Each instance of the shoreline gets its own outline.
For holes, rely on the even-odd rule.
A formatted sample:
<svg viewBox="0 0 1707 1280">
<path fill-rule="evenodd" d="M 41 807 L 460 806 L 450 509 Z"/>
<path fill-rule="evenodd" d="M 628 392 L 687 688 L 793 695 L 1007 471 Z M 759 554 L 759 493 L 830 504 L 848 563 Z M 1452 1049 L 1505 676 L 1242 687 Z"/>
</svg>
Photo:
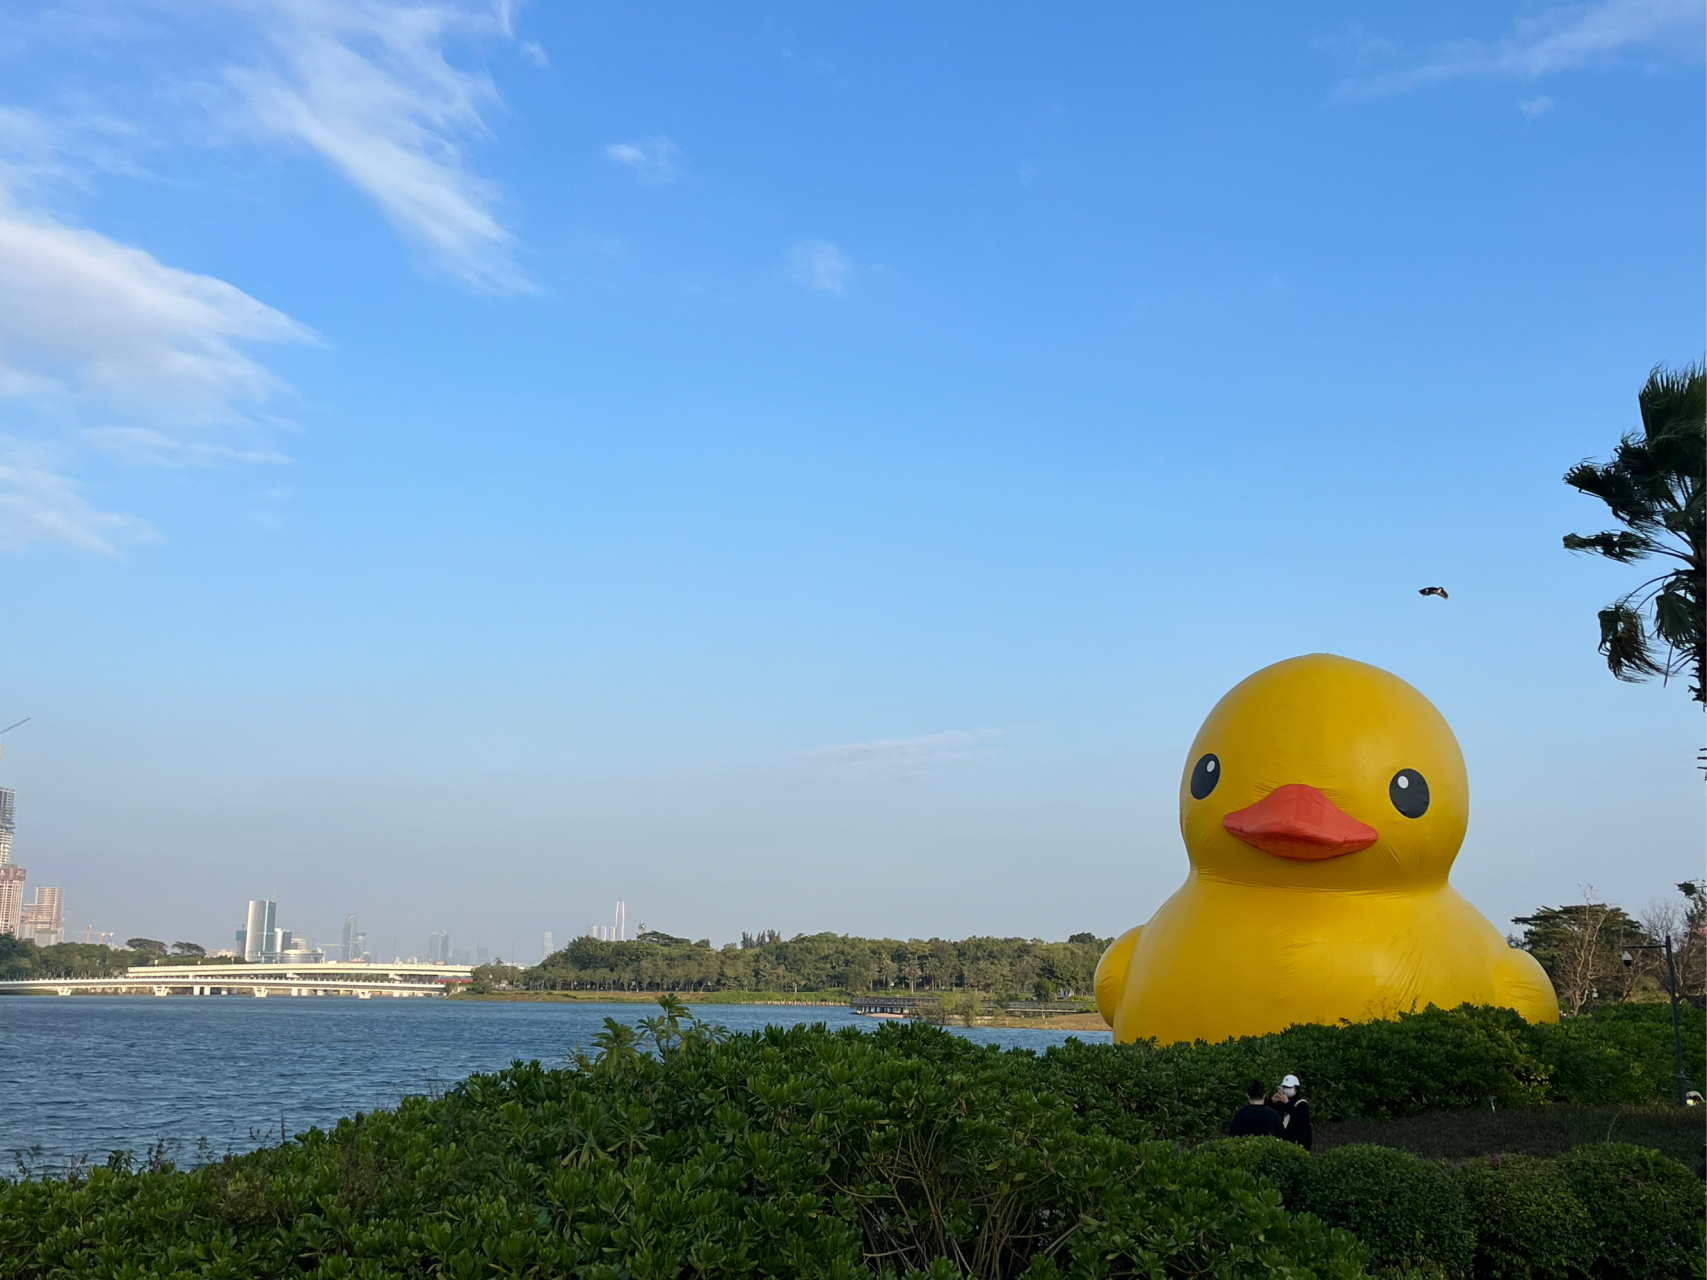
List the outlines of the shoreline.
<svg viewBox="0 0 1707 1280">
<path fill-rule="evenodd" d="M 444 999 L 459 1001 L 567 1003 L 631 1003 L 655 1006 L 663 995 L 673 995 L 687 1005 L 702 1004 L 847 1007 L 847 997 L 825 993 L 804 993 L 794 996 L 771 992 L 700 992 L 548 991 L 512 991 L 475 994 L 466 992 L 447 993 Z"/>
<path fill-rule="evenodd" d="M 655 1005 L 662 994 L 673 994 L 686 1005 L 719 1005 L 848 1008 L 848 996 L 816 993 L 794 996 L 755 992 L 666 993 L 541 991 L 537 992 L 493 992 L 482 994 L 456 993 L 445 998 L 458 1001 L 618 1004 L 622 1003 Z M 978 1016 L 968 1025 L 956 1016 L 943 1025 L 1012 1030 L 1109 1032 L 1110 1028 L 1099 1013 L 1093 1011 L 1044 1017 Z M 874 1017 L 866 1019 L 874 1022 L 912 1020 Z"/>
</svg>

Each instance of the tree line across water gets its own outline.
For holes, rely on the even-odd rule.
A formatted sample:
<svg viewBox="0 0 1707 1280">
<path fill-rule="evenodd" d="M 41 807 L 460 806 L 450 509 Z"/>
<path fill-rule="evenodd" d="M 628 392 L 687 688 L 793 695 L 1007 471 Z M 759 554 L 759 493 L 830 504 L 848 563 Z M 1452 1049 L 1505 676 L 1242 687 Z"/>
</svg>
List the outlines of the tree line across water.
<svg viewBox="0 0 1707 1280">
<path fill-rule="evenodd" d="M 1091 996 L 1097 962 L 1110 939 L 1079 932 L 1062 943 L 1019 938 L 975 937 L 957 941 L 870 939 L 830 933 L 804 934 L 786 940 L 773 930 L 718 948 L 660 932 L 648 932 L 635 941 L 609 942 L 583 936 L 528 970 L 493 966 L 476 972 L 478 978 L 529 991 L 746 991 L 768 993 L 901 991 L 934 994 L 963 990 L 1003 998 L 1026 996 L 1047 1000 Z"/>
<path fill-rule="evenodd" d="M 830 933 L 804 934 L 785 940 L 775 931 L 765 931 L 721 948 L 660 932 L 647 932 L 635 941 L 609 942 L 583 936 L 529 969 L 494 964 L 475 971 L 482 986 L 527 991 L 631 991 L 797 993 L 900 991 L 916 994 L 976 993 L 995 1000 L 1091 998 L 1097 962 L 1110 939 L 1079 932 L 1064 942 L 978 936 L 958 941 L 870 939 Z M 1603 1004 L 1663 999 L 1669 986 L 1662 952 L 1651 948 L 1672 937 L 1680 994 L 1699 1003 L 1707 993 L 1707 883 L 1687 882 L 1678 886 L 1680 896 L 1653 905 L 1639 919 L 1617 906 L 1597 901 L 1541 908 L 1512 922 L 1521 929 L 1509 941 L 1535 955 L 1554 982 L 1564 1013 L 1575 1014 Z"/>
</svg>

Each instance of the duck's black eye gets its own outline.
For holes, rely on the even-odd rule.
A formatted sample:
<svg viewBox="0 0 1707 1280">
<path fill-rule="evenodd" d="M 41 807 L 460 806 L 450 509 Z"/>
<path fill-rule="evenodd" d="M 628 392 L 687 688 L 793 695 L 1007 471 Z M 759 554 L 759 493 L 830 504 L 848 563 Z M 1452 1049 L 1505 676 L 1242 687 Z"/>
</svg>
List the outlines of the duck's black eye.
<svg viewBox="0 0 1707 1280">
<path fill-rule="evenodd" d="M 1402 815 L 1413 819 L 1420 818 L 1429 807 L 1430 794 L 1427 782 L 1420 773 L 1411 769 L 1401 769 L 1390 782 L 1389 792 L 1392 804 Z"/>
<path fill-rule="evenodd" d="M 1213 791 L 1219 780 L 1220 768 L 1217 756 L 1211 753 L 1201 757 L 1194 767 L 1189 784 L 1190 793 L 1194 799 L 1203 799 Z"/>
</svg>

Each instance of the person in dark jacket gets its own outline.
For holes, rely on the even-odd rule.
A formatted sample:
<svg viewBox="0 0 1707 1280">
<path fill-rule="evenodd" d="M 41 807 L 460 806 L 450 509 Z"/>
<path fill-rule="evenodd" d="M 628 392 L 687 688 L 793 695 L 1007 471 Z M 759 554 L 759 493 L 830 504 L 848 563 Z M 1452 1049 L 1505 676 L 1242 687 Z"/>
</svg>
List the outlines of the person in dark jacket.
<svg viewBox="0 0 1707 1280">
<path fill-rule="evenodd" d="M 1265 1088 L 1261 1081 L 1252 1081 L 1247 1090 L 1247 1104 L 1237 1110 L 1233 1118 L 1230 1131 L 1233 1136 L 1265 1136 L 1284 1138 L 1285 1134 L 1282 1118 L 1276 1110 L 1264 1103 Z"/>
<path fill-rule="evenodd" d="M 1287 1074 L 1283 1079 L 1270 1104 L 1281 1118 L 1283 1127 L 1282 1137 L 1301 1146 L 1307 1151 L 1314 1145 L 1309 1102 L 1300 1096 L 1301 1082 L 1295 1074 Z"/>
</svg>

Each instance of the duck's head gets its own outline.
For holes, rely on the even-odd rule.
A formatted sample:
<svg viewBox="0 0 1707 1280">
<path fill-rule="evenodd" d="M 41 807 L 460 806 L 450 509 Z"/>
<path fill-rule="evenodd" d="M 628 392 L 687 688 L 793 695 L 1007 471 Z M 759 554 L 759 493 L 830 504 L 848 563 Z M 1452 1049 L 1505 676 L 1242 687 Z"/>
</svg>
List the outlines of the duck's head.
<svg viewBox="0 0 1707 1280">
<path fill-rule="evenodd" d="M 1440 712 L 1408 683 L 1379 668 L 1326 653 L 1289 659 L 1260 670 L 1233 688 L 1213 708 L 1192 744 L 1180 786 L 1181 828 L 1192 864 L 1201 876 L 1261 885 L 1380 890 L 1433 886 L 1444 882 L 1467 829 L 1468 797 L 1466 770 L 1458 744 Z"/>
</svg>

